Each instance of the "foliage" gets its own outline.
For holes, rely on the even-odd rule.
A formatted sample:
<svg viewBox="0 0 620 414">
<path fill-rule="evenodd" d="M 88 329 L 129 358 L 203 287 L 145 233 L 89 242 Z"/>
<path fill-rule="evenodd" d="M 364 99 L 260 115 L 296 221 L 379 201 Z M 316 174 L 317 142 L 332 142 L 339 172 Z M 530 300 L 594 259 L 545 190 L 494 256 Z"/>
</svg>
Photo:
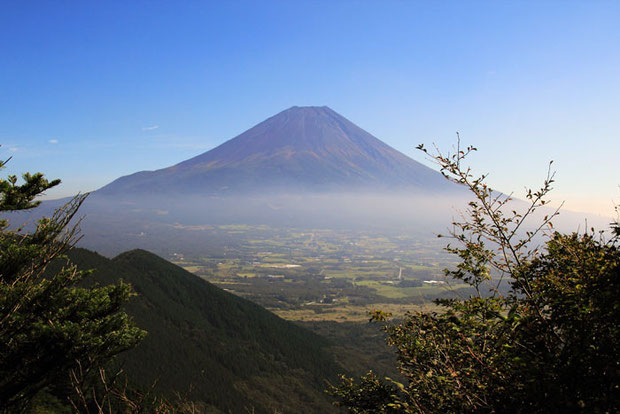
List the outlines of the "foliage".
<svg viewBox="0 0 620 414">
<path fill-rule="evenodd" d="M 339 405 L 348 407 L 350 412 L 355 414 L 368 413 L 374 414 L 393 413 L 398 412 L 400 402 L 397 393 L 397 384 L 402 388 L 402 384 L 391 381 L 388 377 L 387 382 L 381 380 L 371 371 L 361 378 L 359 384 L 355 384 L 354 379 L 341 375 L 340 379 L 342 386 L 332 388 L 332 394 L 338 397 L 340 401 Z"/>
<path fill-rule="evenodd" d="M 618 224 L 613 225 L 614 235 L 608 242 L 593 232 L 580 235 L 552 232 L 551 219 L 557 214 L 557 210 L 538 218 L 539 225 L 526 224 L 527 218 L 536 218 L 536 210 L 545 205 L 554 175 L 549 173 L 541 189 L 527 192 L 528 204 L 521 214 L 512 208 L 511 197 L 494 192 L 484 181 L 485 177 L 476 178 L 460 162 L 476 148 L 470 147 L 463 151 L 457 147 L 456 154 L 444 156 L 439 152 L 433 157 L 446 177 L 469 188 L 474 197 L 460 222 L 455 222 L 450 237 L 460 243 L 456 247 L 448 245 L 447 250 L 461 259 L 455 269 L 445 271 L 447 277 L 467 282 L 475 289 L 476 294 L 466 299 L 439 300 L 442 312 L 407 314 L 401 322 L 384 325 L 388 343 L 396 349 L 400 370 L 409 383 L 402 387 L 388 379 L 382 384 L 365 378 L 358 384 L 347 378 L 329 391 L 339 399 L 336 404 L 348 408 L 350 412 L 390 412 L 382 407 L 398 412 L 545 412 L 553 411 L 616 412 L 620 409 L 620 329 L 618 325 L 620 313 L 620 251 L 617 244 Z M 543 249 L 533 247 L 537 235 L 546 229 L 550 233 Z M 385 386 L 394 390 L 388 403 L 385 399 Z M 378 312 L 373 317 L 378 321 L 385 316 Z M 368 401 L 378 402 L 373 408 L 367 408 Z"/>
<path fill-rule="evenodd" d="M 60 382 L 66 382 L 70 370 L 80 365 L 87 371 L 104 363 L 120 352 L 136 345 L 144 335 L 120 309 L 132 294 L 129 285 L 123 283 L 102 287 L 83 288 L 77 286 L 90 272 L 79 270 L 63 256 L 78 239 L 78 227 L 69 225 L 86 196 L 80 194 L 50 217 L 39 220 L 34 231 L 8 230 L 8 219 L 0 219 L 0 406 L 3 411 L 17 411 L 25 409 L 37 393 Z M 61 181 L 47 181 L 42 174 L 23 174 L 23 184 L 19 184 L 15 176 L 0 180 L 0 212 L 30 209 L 40 204 L 34 198 Z M 55 260 L 63 261 L 61 268 L 52 274 L 45 274 L 49 264 Z"/>
</svg>

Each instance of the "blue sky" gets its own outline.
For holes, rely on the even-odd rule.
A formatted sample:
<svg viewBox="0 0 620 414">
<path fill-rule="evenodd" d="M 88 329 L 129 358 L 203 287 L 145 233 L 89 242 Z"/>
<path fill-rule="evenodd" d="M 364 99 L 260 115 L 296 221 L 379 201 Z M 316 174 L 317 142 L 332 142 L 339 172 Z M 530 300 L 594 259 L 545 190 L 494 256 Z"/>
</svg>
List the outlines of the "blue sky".
<svg viewBox="0 0 620 414">
<path fill-rule="evenodd" d="M 293 105 L 327 105 L 400 151 L 426 163 L 414 147 L 421 142 L 450 150 L 458 130 L 464 142 L 480 148 L 471 162 L 476 171 L 490 173 L 490 184 L 503 191 L 521 194 L 524 186 L 536 186 L 544 177 L 549 159 L 557 171 L 554 200 L 565 200 L 567 208 L 611 215 L 613 201 L 620 202 L 620 177 L 617 166 L 620 142 L 620 2 L 590 1 L 465 1 L 294 1 L 214 2 L 180 1 L 31 2 L 3 0 L 0 23 L 0 157 L 14 156 L 4 174 L 38 170 L 64 181 L 61 187 L 48 193 L 49 198 L 97 188 L 122 175 L 141 170 L 163 168 L 212 148 L 276 113 Z"/>
</svg>

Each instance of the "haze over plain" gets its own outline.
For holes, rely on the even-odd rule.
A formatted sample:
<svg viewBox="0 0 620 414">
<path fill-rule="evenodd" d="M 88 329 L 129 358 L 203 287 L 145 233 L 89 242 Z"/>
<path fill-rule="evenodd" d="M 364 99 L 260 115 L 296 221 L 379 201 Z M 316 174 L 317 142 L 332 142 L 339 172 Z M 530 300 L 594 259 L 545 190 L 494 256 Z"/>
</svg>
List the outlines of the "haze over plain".
<svg viewBox="0 0 620 414">
<path fill-rule="evenodd" d="M 215 148 L 174 165 L 153 171 L 142 171 L 121 177 L 91 193 L 81 209 L 84 238 L 81 245 L 111 256 L 128 249 L 142 248 L 168 256 L 175 251 L 197 254 L 227 243 L 211 232 L 214 226 L 272 226 L 276 229 L 329 229 L 350 232 L 378 231 L 384 234 L 408 234 L 427 241 L 435 234 L 444 233 L 451 223 L 450 218 L 464 210 L 471 197 L 465 188 L 447 180 L 439 173 L 397 151 L 328 107 L 293 107 L 280 112 Z M 589 225 L 599 229 L 607 228 L 608 221 L 567 212 L 554 222 L 564 231 L 574 231 L 584 226 L 584 220 L 590 220 Z M 35 217 L 49 215 L 71 198 L 48 201 L 41 207 L 25 214 L 17 212 L 13 223 L 34 222 Z M 515 200 L 510 209 L 526 209 L 525 203 Z M 540 216 L 554 212 L 549 208 L 541 210 Z"/>
</svg>

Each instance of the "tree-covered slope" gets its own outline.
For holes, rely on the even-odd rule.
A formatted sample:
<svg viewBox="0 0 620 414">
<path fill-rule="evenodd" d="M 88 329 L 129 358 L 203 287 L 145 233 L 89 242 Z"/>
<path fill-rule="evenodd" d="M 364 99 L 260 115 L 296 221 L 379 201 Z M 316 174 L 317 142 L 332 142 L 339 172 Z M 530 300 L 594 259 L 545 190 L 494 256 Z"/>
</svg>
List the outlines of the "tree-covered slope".
<svg viewBox="0 0 620 414">
<path fill-rule="evenodd" d="M 331 377 L 340 370 L 325 349 L 326 342 L 322 337 L 280 318 L 256 304 L 223 291 L 179 267 L 143 250 L 136 250 L 124 253 L 111 260 L 85 249 L 75 249 L 70 254 L 71 258 L 79 267 L 97 269 L 92 280 L 103 285 L 122 279 L 131 284 L 137 294 L 126 308 L 139 327 L 149 331 L 146 339 L 136 348 L 124 354 L 120 359 L 131 380 L 140 385 L 148 385 L 158 379 L 158 391 L 165 393 L 180 392 L 195 401 L 202 401 L 225 412 L 242 412 L 246 409 L 257 412 L 328 412 L 332 408 L 322 390 L 326 387 L 323 379 Z"/>
</svg>

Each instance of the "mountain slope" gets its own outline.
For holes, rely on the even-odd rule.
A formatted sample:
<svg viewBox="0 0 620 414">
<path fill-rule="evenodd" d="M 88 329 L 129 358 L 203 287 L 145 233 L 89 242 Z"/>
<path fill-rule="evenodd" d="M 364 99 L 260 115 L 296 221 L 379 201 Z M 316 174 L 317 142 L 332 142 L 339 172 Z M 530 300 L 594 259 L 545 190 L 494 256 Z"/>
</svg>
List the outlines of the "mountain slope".
<svg viewBox="0 0 620 414">
<path fill-rule="evenodd" d="M 322 391 L 325 387 L 324 379 L 332 377 L 341 370 L 324 348 L 327 344 L 323 338 L 276 316 L 258 305 L 224 291 L 171 263 L 143 250 L 136 250 L 124 253 L 111 260 L 84 249 L 74 249 L 69 256 L 81 269 L 97 268 L 92 281 L 102 284 L 113 283 L 121 279 L 131 284 L 138 295 L 128 304 L 127 311 L 140 327 L 148 331 L 148 336 L 137 348 L 124 354 L 121 359 L 124 369 L 132 380 L 139 384 L 149 385 L 157 379 L 159 391 L 165 393 L 180 392 L 195 401 L 202 401 L 224 412 L 282 412 L 298 412 L 300 406 L 304 406 L 306 412 L 330 412 L 331 408 L 328 400 Z"/>
<path fill-rule="evenodd" d="M 162 254 L 181 251 L 202 254 L 214 241 L 207 232 L 196 230 L 210 225 L 247 224 L 308 228 L 393 229 L 431 233 L 443 230 L 451 213 L 450 207 L 464 200 L 465 192 L 459 186 L 444 179 L 442 175 L 398 152 L 327 107 L 292 107 L 268 119 L 216 148 L 173 166 L 155 171 L 145 171 L 120 178 L 91 194 L 79 211 L 87 218 L 81 223 L 86 236 L 80 244 L 111 256 L 129 249 L 142 248 Z M 21 224 L 43 214 L 50 215 L 64 200 L 44 202 L 36 212 L 15 215 L 12 223 Z"/>
<path fill-rule="evenodd" d="M 428 191 L 449 188 L 441 175 L 397 151 L 327 107 L 292 107 L 262 122 L 238 136 L 207 152 L 168 168 L 152 171 L 145 171 L 120 178 L 99 190 L 99 194 L 162 194 L 166 193 L 217 194 L 258 191 L 265 189 L 320 191 L 348 189 L 381 190 L 400 188 L 416 188 Z"/>
</svg>

